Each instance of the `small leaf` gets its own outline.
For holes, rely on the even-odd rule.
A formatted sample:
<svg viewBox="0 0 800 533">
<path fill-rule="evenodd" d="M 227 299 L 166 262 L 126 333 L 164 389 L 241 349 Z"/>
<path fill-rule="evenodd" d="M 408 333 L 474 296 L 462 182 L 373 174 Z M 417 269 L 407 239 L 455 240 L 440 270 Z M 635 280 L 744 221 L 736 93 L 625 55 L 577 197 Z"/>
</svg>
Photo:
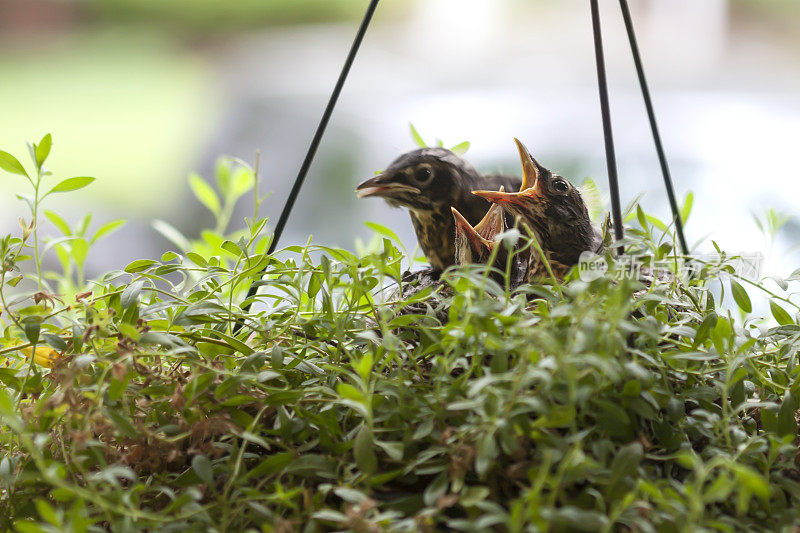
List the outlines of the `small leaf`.
<svg viewBox="0 0 800 533">
<path fill-rule="evenodd" d="M 78 190 L 87 186 L 96 180 L 92 177 L 76 177 L 63 180 L 47 193 L 48 194 L 59 192 L 68 192 Z"/>
<path fill-rule="evenodd" d="M 648 227 L 646 215 L 640 205 L 637 205 L 636 210 L 636 214 L 638 221 L 640 225 L 643 230 L 647 231 Z"/>
<path fill-rule="evenodd" d="M 646 220 L 651 223 L 654 227 L 663 232 L 667 232 L 668 228 L 666 224 L 662 221 L 656 217 L 649 215 L 645 215 Z"/>
<path fill-rule="evenodd" d="M 229 194 L 236 200 L 246 193 L 253 189 L 255 182 L 253 171 L 248 168 L 240 168 L 233 174 L 229 190 Z"/>
<path fill-rule="evenodd" d="M 35 316 L 26 316 L 22 321 L 26 337 L 30 343 L 35 344 L 38 342 L 39 338 L 42 321 L 42 317 L 33 315 Z"/>
<path fill-rule="evenodd" d="M 731 279 L 730 282 L 733 298 L 740 309 L 746 313 L 752 313 L 752 304 L 749 296 L 746 290 L 735 280 Z"/>
<path fill-rule="evenodd" d="M 161 220 L 155 220 L 152 224 L 153 228 L 182 251 L 188 251 L 192 246 L 188 239 L 178 230 L 173 226 L 168 223 Z"/>
<path fill-rule="evenodd" d="M 55 511 L 52 506 L 50 506 L 48 502 L 43 499 L 39 498 L 35 500 L 35 504 L 38 512 L 41 518 L 52 525 L 58 527 L 62 525 Z"/>
<path fill-rule="evenodd" d="M 790 314 L 782 307 L 775 302 L 775 301 L 770 300 L 770 308 L 773 316 L 780 325 L 786 325 L 795 324 L 795 322 L 792 318 Z"/>
<path fill-rule="evenodd" d="M 61 231 L 63 235 L 67 236 L 72 235 L 72 231 L 67 223 L 61 216 L 56 213 L 48 210 L 44 212 L 46 217 L 55 227 Z"/>
<path fill-rule="evenodd" d="M 21 175 L 28 176 L 28 175 L 21 163 L 12 155 L 4 151 L 0 151 L 0 168 L 8 172 Z"/>
<path fill-rule="evenodd" d="M 103 225 L 99 228 L 91 239 L 91 244 L 95 243 L 102 238 L 111 234 L 125 224 L 125 220 L 121 219 L 117 219 L 107 223 Z"/>
<path fill-rule="evenodd" d="M 364 424 L 356 436 L 353 449 L 357 465 L 361 471 L 367 474 L 373 474 L 377 469 L 377 457 L 373 449 L 373 435 L 369 428 Z"/>
<path fill-rule="evenodd" d="M 686 196 L 680 213 L 682 224 L 686 224 L 692 211 L 694 200 L 694 196 L 693 192 L 689 192 Z"/>
<path fill-rule="evenodd" d="M 402 243 L 398 235 L 390 229 L 384 226 L 375 223 L 369 222 L 365 222 L 364 225 L 371 229 L 375 232 L 390 239 L 391 240 L 396 243 Z"/>
<path fill-rule="evenodd" d="M 35 149 L 35 157 L 37 166 L 40 168 L 48 156 L 50 152 L 52 144 L 52 137 L 50 133 L 47 133 L 41 140 Z"/>
<path fill-rule="evenodd" d="M 146 270 L 150 267 L 157 264 L 157 261 L 148 259 L 141 259 L 132 262 L 125 267 L 125 272 L 130 273 L 134 273 Z"/>
<path fill-rule="evenodd" d="M 221 210 L 221 206 L 220 201 L 216 193 L 210 185 L 197 174 L 191 174 L 189 178 L 189 185 L 196 198 L 215 215 L 219 214 Z"/>
<path fill-rule="evenodd" d="M 242 250 L 233 242 L 229 240 L 225 240 L 220 247 L 231 254 L 235 257 L 240 257 L 242 254 Z"/>
<path fill-rule="evenodd" d="M 695 348 L 703 343 L 709 337 L 710 333 L 715 327 L 719 316 L 714 312 L 712 312 L 708 315 L 707 315 L 698 328 L 693 345 L 693 348 Z"/>
<path fill-rule="evenodd" d="M 213 486 L 214 479 L 212 466 L 210 460 L 204 455 L 196 455 L 192 460 L 192 468 L 200 480 L 207 484 L 209 487 Z"/>
<path fill-rule="evenodd" d="M 76 238 L 70 244 L 72 256 L 75 262 L 78 267 L 82 267 L 88 255 L 89 247 L 89 243 L 85 239 L 81 238 Z"/>
<path fill-rule="evenodd" d="M 126 287 L 121 296 L 121 305 L 123 308 L 127 308 L 136 303 L 143 288 L 146 280 L 140 280 L 133 283 Z"/>
<path fill-rule="evenodd" d="M 797 410 L 797 403 L 789 392 L 787 391 L 781 404 L 778 414 L 777 427 L 777 431 L 780 436 L 795 435 L 797 430 L 797 422 L 795 418 L 795 414 Z"/>
<path fill-rule="evenodd" d="M 413 123 L 409 123 L 410 130 L 412 138 L 419 147 L 423 148 L 427 147 L 427 143 L 423 139 L 414 126 Z"/>
<path fill-rule="evenodd" d="M 466 141 L 463 142 L 458 144 L 452 147 L 450 150 L 457 155 L 462 155 L 466 153 L 469 149 L 470 147 L 470 142 Z"/>
<path fill-rule="evenodd" d="M 60 336 L 47 333 L 42 334 L 42 336 L 47 343 L 54 349 L 59 351 L 63 351 L 67 350 L 68 346 L 65 340 L 60 337 Z"/>
</svg>

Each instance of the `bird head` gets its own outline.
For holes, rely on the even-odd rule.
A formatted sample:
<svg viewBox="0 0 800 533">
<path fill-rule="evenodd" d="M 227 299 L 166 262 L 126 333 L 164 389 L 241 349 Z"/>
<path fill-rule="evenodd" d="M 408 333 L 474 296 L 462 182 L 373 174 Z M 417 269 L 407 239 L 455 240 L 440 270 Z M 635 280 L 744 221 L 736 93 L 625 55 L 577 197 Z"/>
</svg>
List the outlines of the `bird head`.
<svg viewBox="0 0 800 533">
<path fill-rule="evenodd" d="M 382 197 L 392 206 L 424 211 L 440 210 L 454 204 L 459 195 L 464 194 L 462 184 L 465 178 L 472 180 L 477 178 L 477 172 L 469 163 L 452 152 L 443 148 L 422 148 L 401 155 L 384 171 L 360 184 L 356 190 L 358 198 L 373 197 Z"/>
<path fill-rule="evenodd" d="M 455 259 L 457 264 L 478 263 L 487 263 L 495 246 L 494 237 L 505 230 L 505 219 L 502 207 L 495 204 L 489 210 L 481 221 L 473 227 L 455 207 L 450 207 L 455 221 L 456 235 L 455 243 L 456 255 Z M 499 191 L 504 192 L 502 186 Z"/>
<path fill-rule="evenodd" d="M 520 192 L 474 191 L 473 193 L 503 207 L 511 216 L 528 225 L 544 248 L 551 251 L 563 262 L 570 264 L 576 263 L 581 252 L 593 248 L 596 234 L 589 217 L 588 210 L 579 190 L 563 177 L 545 168 L 534 159 L 528 150 L 519 140 L 515 139 L 521 160 L 523 171 L 523 181 Z"/>
</svg>

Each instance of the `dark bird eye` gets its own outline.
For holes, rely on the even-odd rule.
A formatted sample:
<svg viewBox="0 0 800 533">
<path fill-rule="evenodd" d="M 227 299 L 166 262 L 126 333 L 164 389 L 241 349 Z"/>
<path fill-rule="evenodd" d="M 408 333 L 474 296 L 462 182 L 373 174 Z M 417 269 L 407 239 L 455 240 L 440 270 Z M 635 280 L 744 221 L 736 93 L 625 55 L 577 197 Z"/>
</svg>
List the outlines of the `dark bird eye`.
<svg viewBox="0 0 800 533">
<path fill-rule="evenodd" d="M 566 181 L 561 179 L 560 179 L 553 181 L 553 188 L 556 192 L 563 193 L 568 191 L 569 187 Z"/>
<path fill-rule="evenodd" d="M 420 183 L 424 183 L 430 180 L 432 176 L 432 171 L 430 167 L 424 166 L 416 169 L 415 174 L 415 180 Z"/>
</svg>

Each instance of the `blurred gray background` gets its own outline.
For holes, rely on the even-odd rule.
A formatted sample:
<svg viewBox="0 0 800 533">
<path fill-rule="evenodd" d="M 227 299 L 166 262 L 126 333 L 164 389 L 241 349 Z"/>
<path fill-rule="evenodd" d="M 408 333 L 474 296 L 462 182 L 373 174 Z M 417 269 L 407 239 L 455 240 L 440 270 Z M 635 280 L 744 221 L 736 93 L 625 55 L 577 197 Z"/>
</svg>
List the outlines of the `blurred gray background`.
<svg viewBox="0 0 800 533">
<path fill-rule="evenodd" d="M 162 218 L 193 237 L 212 220 L 190 194 L 185 177 L 193 170 L 212 180 L 215 158 L 226 153 L 252 162 L 256 149 L 261 151 L 262 188 L 273 191 L 262 212 L 276 220 L 350 45 L 367 0 L 239 0 L 225 3 L 207 0 L 0 0 L 0 149 L 25 156 L 25 143 L 52 131 L 54 144 L 49 167 L 60 177 L 91 175 L 99 180 L 84 191 L 47 202 L 72 222 L 91 211 L 97 223 L 123 217 L 130 221 L 122 231 L 98 245 L 90 258 L 90 274 L 120 267 L 138 257 L 157 257 L 172 246 L 150 226 Z M 353 248 L 355 240 L 370 238 L 364 220 L 390 226 L 414 249 L 414 237 L 406 214 L 374 199 L 356 200 L 353 187 L 413 146 L 408 125 L 411 121 L 426 139 L 441 138 L 447 146 L 467 140 L 473 144 L 466 156 L 478 169 L 520 172 L 512 137 L 522 138 L 540 162 L 579 183 L 592 176 L 605 191 L 606 176 L 589 7 L 587 0 L 385 0 L 380 4 L 281 244 L 305 243 L 310 233 L 316 243 Z M 769 272 L 786 275 L 797 263 L 800 232 L 796 219 L 784 228 L 774 246 L 760 233 L 751 216 L 772 207 L 791 216 L 800 213 L 800 174 L 795 163 L 800 133 L 800 5 L 793 0 L 630 0 L 678 195 L 695 192 L 695 208 L 686 230 L 691 245 L 705 237 L 701 250 L 712 249 L 710 238 L 731 252 L 764 251 Z M 601 1 L 623 204 L 644 192 L 644 208 L 666 218 L 669 212 L 617 1 Z M 19 176 L 0 174 L 0 233 L 11 232 L 26 209 L 13 195 L 24 188 Z M 242 205 L 241 217 L 251 212 L 250 205 Z"/>
</svg>

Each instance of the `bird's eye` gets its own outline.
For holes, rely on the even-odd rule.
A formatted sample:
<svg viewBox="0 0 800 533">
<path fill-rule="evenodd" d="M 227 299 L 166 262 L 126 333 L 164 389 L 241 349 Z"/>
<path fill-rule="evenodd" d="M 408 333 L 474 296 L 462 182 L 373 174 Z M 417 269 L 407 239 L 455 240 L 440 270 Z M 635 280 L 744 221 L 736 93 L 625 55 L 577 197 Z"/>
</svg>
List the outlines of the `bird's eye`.
<svg viewBox="0 0 800 533">
<path fill-rule="evenodd" d="M 567 182 L 562 179 L 558 179 L 553 182 L 553 188 L 556 192 L 560 193 L 564 193 L 568 191 L 569 190 L 569 186 Z"/>
<path fill-rule="evenodd" d="M 425 183 L 429 181 L 432 177 L 432 169 L 427 166 L 419 166 L 415 171 L 414 177 L 417 182 L 421 183 Z"/>
</svg>

